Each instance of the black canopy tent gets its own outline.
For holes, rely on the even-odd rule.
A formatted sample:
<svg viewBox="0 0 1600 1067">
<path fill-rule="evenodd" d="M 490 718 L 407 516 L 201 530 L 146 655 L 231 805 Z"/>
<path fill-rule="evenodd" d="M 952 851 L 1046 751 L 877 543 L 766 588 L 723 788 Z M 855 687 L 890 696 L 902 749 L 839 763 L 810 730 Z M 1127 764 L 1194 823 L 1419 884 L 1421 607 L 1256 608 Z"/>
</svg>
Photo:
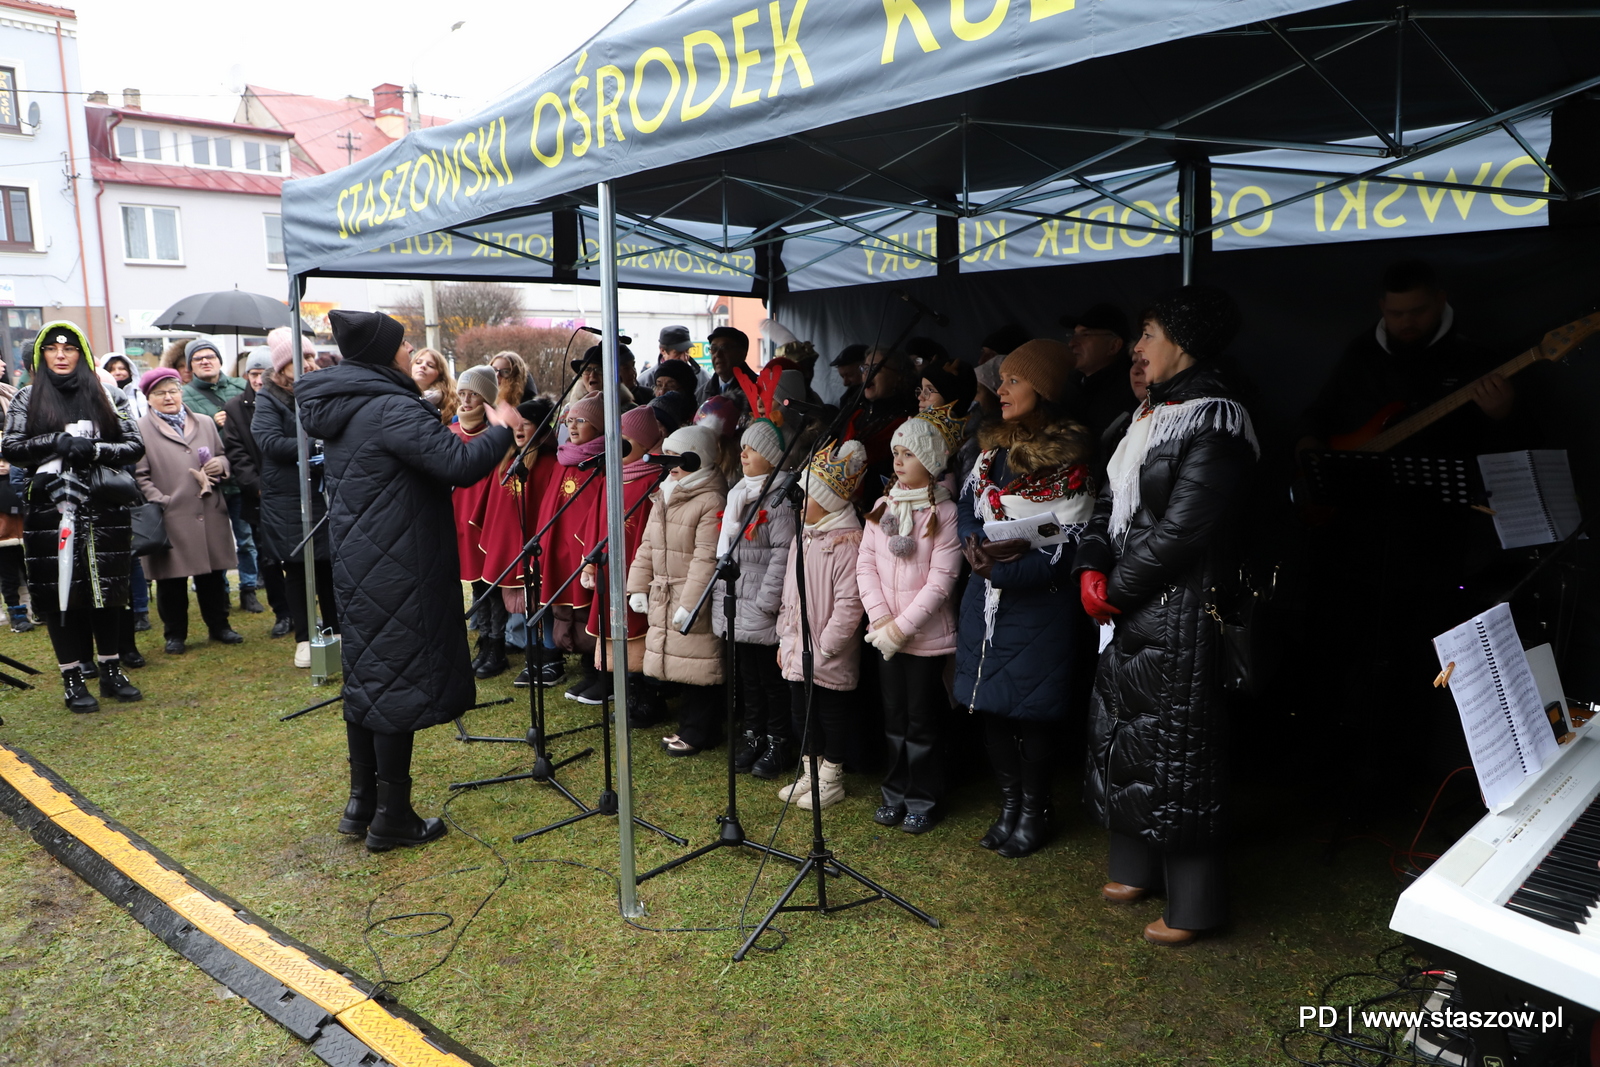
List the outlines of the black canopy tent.
<svg viewBox="0 0 1600 1067">
<path fill-rule="evenodd" d="M 1364 0 L 1208 0 L 1191 4 L 1130 0 L 993 0 L 984 12 L 947 0 L 887 0 L 882 6 L 827 0 L 771 5 L 771 24 L 739 3 L 705 0 L 603 33 L 558 69 L 478 117 L 413 135 L 352 169 L 285 185 L 285 247 L 292 274 L 389 275 L 594 281 L 602 286 L 607 380 L 614 382 L 619 243 L 636 237 L 725 267 L 701 280 L 674 277 L 661 288 L 736 291 L 735 280 L 775 305 L 820 258 L 790 263 L 785 243 L 825 241 L 836 255 L 876 240 L 938 277 L 921 285 L 960 286 L 980 242 L 963 244 L 962 222 L 1010 211 L 1041 223 L 1082 219 L 1097 206 L 1116 205 L 1100 226 L 1172 236 L 1184 280 L 1201 270 L 1212 232 L 1368 180 L 1472 196 L 1482 184 L 1395 171 L 1490 134 L 1522 144 L 1540 179 L 1517 195 L 1576 211 L 1600 188 L 1600 171 L 1581 150 L 1550 165 L 1516 127 L 1600 87 L 1600 9 L 1558 2 L 1536 10 L 1471 0 L 1440 9 Z M 1304 186 L 1288 196 L 1213 214 L 1208 175 L 1213 156 L 1250 149 L 1307 152 L 1339 164 L 1274 169 Z M 626 729 L 619 731 L 624 910 L 634 911 Z M 1129 184 L 1168 174 L 1176 185 L 1176 217 L 1132 196 Z M 932 241 L 897 240 L 893 228 L 906 216 L 931 217 Z M 585 110 L 579 142 L 578 93 L 598 88 L 602 108 Z M 688 78 L 679 122 L 666 123 L 680 94 L 679 55 Z M 619 434 L 614 389 L 607 392 L 607 433 Z M 807 319 L 821 323 L 815 296 L 796 297 Z M 520 228 L 544 218 L 537 252 Z M 608 516 L 620 528 L 620 499 L 608 500 Z M 798 43 L 809 57 L 803 78 L 793 50 Z M 1442 127 L 1418 141 L 1407 132 Z M 435 237 L 452 253 L 434 255 Z"/>
</svg>

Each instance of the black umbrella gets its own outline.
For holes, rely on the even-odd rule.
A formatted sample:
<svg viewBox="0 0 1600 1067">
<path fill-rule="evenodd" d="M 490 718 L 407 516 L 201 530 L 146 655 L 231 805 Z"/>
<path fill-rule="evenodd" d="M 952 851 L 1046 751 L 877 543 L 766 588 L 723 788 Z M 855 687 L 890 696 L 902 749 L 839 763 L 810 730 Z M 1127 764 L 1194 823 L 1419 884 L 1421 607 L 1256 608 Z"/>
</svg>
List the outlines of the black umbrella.
<svg viewBox="0 0 1600 1067">
<path fill-rule="evenodd" d="M 196 294 L 180 299 L 155 318 L 153 325 L 164 330 L 192 330 L 213 333 L 264 334 L 277 327 L 293 325 L 289 308 L 283 302 L 259 294 L 236 290 Z M 300 326 L 302 334 L 313 335 L 314 330 L 302 319 Z"/>
</svg>

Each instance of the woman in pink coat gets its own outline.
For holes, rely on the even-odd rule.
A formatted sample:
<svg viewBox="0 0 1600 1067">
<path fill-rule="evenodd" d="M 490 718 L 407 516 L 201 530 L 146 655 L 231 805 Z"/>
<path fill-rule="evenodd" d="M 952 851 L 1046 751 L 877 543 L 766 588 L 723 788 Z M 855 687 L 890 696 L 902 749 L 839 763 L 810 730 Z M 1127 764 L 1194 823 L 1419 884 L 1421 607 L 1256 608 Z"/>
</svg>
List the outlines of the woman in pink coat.
<svg viewBox="0 0 1600 1067">
<path fill-rule="evenodd" d="M 802 478 L 806 496 L 804 526 L 789 554 L 777 626 L 779 663 L 784 677 L 790 684 L 791 706 L 796 731 L 802 740 L 802 761 L 797 781 L 778 791 L 779 800 L 793 800 L 805 810 L 813 806 L 809 765 L 820 757 L 818 802 L 824 809 L 844 798 L 843 767 L 849 731 L 849 700 L 843 695 L 856 689 L 860 672 L 862 606 L 855 573 L 862 529 L 851 501 L 866 469 L 866 450 L 859 441 L 846 441 L 835 449 L 815 456 Z M 813 653 L 814 675 L 809 722 L 802 659 L 803 645 L 796 563 L 803 552 L 807 616 Z"/>
<path fill-rule="evenodd" d="M 948 703 L 942 679 L 945 658 L 956 649 L 954 610 L 950 598 L 958 577 L 961 559 L 956 506 L 947 487 L 935 481 L 944 469 L 960 428 L 947 407 L 925 411 L 901 424 L 891 439 L 896 482 L 867 519 L 859 553 L 857 576 L 862 603 L 870 623 L 866 639 L 885 659 L 879 671 L 889 768 L 882 786 L 883 803 L 872 816 L 877 823 L 918 835 L 932 828 L 944 786 L 940 748 L 942 719 Z"/>
</svg>

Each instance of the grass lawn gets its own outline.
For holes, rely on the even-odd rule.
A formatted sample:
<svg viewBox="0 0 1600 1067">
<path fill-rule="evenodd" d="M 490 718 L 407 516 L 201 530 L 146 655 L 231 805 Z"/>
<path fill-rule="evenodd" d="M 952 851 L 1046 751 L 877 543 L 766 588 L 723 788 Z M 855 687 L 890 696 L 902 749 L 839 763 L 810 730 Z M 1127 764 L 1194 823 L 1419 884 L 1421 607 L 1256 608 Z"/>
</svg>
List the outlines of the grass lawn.
<svg viewBox="0 0 1600 1067">
<path fill-rule="evenodd" d="M 436 936 L 398 937 L 440 926 L 440 918 L 405 919 L 371 935 L 389 979 L 404 979 L 436 965 L 484 895 L 506 877 L 444 964 L 396 991 L 402 1002 L 501 1067 L 533 1065 L 1285 1064 L 1275 1039 L 1335 973 L 1369 969 L 1375 952 L 1398 939 L 1385 928 L 1397 891 L 1380 846 L 1352 841 L 1330 863 L 1311 828 L 1315 800 L 1256 784 L 1239 789 L 1233 927 L 1178 951 L 1144 944 L 1140 929 L 1161 911 L 1158 900 L 1123 907 L 1101 901 L 1106 841 L 1075 804 L 1076 774 L 1058 783 L 1059 835 L 1044 852 L 1016 862 L 975 846 L 991 816 L 991 787 L 981 773 L 956 792 L 948 821 L 921 838 L 874 826 L 875 780 L 852 774 L 847 801 L 826 813 L 830 842 L 841 858 L 941 919 L 935 930 L 882 901 L 831 917 L 783 916 L 784 946 L 735 965 L 739 917 L 760 859 L 727 849 L 644 885 L 648 916 L 635 927 L 617 915 L 615 821 L 599 818 L 517 845 L 509 837 L 572 813 L 552 789 L 523 782 L 458 795 L 449 814 L 505 858 L 460 831 L 427 848 L 375 855 L 333 831 L 345 794 L 344 732 L 335 707 L 280 725 L 276 716 L 332 694 L 291 667 L 292 639 L 268 640 L 271 616 L 234 615 L 247 643 L 231 648 L 195 642 L 184 657 L 163 656 L 155 632 L 140 636 L 151 666 L 132 674 L 148 699 L 83 717 L 62 708 L 45 633 L 0 634 L 0 650 L 47 670 L 36 693 L 0 692 L 1 737 L 40 758 L 110 814 L 282 929 L 375 980 L 381 971 L 362 939 L 367 916 L 447 911 L 456 925 Z M 0 829 L 0 1065 L 318 1064 L 304 1046 L 159 942 L 6 822 Z M 722 753 L 673 760 L 654 745 L 661 730 L 635 732 L 636 812 L 701 844 L 713 835 L 723 796 Z M 527 750 L 507 745 L 461 745 L 444 726 L 419 736 L 414 770 L 419 811 L 437 814 L 451 781 L 525 769 Z M 740 804 L 748 832 L 765 841 L 781 808 L 771 784 L 748 779 Z M 520 734 L 526 724 L 522 702 L 469 716 L 476 732 Z M 787 881 L 789 867 L 769 863 L 747 914 L 753 923 Z M 564 782 L 591 802 L 601 787 L 594 757 L 563 771 Z M 578 725 L 594 714 L 551 693 L 551 729 Z M 640 871 L 678 854 L 675 845 L 641 831 Z M 777 844 L 804 853 L 810 815 L 794 810 Z M 479 686 L 484 698 L 513 695 L 510 673 Z"/>
</svg>

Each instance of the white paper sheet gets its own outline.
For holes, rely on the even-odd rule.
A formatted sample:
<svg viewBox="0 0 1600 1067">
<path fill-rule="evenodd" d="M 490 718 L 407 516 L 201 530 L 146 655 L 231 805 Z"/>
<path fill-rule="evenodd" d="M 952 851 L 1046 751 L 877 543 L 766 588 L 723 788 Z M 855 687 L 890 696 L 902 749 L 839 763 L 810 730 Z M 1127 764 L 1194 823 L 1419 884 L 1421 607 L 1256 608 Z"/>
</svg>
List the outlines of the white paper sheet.
<svg viewBox="0 0 1600 1067">
<path fill-rule="evenodd" d="M 1519 452 L 1479 455 L 1478 461 L 1491 507 L 1495 512 L 1494 523 L 1503 548 L 1509 549 L 1563 541 L 1578 525 L 1582 519 L 1565 450 L 1528 450 Z"/>
<path fill-rule="evenodd" d="M 1027 540 L 1032 548 L 1036 548 L 1061 544 L 1069 539 L 1071 532 L 1053 512 L 1047 511 L 1037 515 L 1024 518 L 984 522 L 984 534 L 988 541 L 999 541 L 1019 538 Z"/>
<path fill-rule="evenodd" d="M 1491 811 L 1500 812 L 1512 802 L 1527 779 L 1538 773 L 1559 750 L 1545 717 L 1536 684 L 1507 605 L 1501 604 L 1433 639 L 1441 669 L 1455 663 L 1448 685 L 1456 702 L 1484 799 Z"/>
</svg>

